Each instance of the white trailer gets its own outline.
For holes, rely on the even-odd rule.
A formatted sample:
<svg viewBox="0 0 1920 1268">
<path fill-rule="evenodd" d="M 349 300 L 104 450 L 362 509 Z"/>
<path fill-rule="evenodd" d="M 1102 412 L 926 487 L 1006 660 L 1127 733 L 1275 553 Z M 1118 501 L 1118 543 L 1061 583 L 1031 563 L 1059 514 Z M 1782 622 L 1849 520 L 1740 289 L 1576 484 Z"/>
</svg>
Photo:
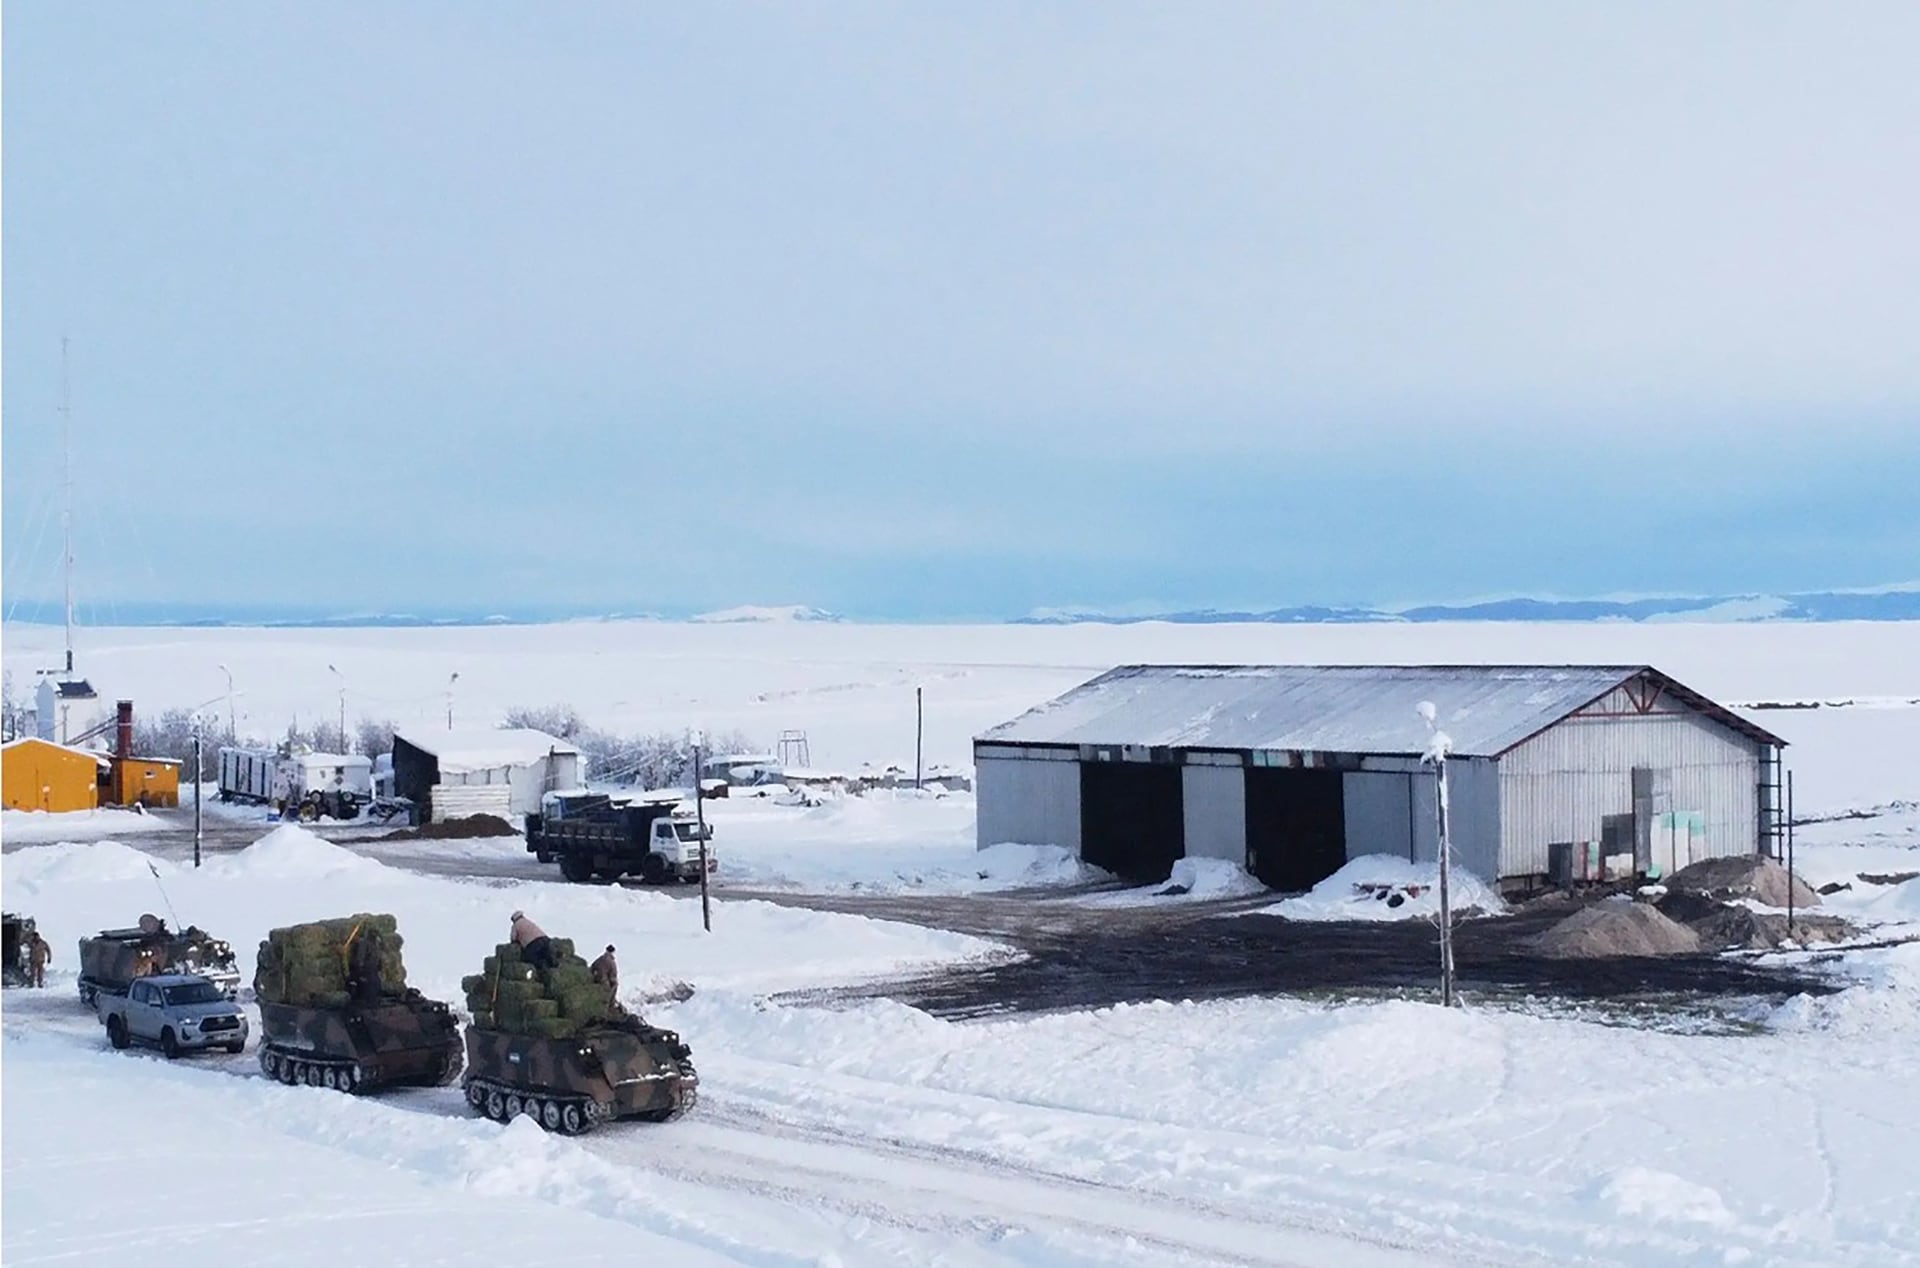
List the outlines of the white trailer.
<svg viewBox="0 0 1920 1268">
<path fill-rule="evenodd" d="M 294 806 L 302 818 L 354 818 L 374 800 L 371 758 L 363 755 L 316 753 L 282 755 L 273 750 L 224 747 L 219 752 L 219 795 L 223 801 L 267 804 L 281 813 Z"/>
<path fill-rule="evenodd" d="M 274 750 L 237 747 L 222 747 L 219 751 L 219 796 L 221 801 L 266 804 L 275 800 L 275 777 L 280 757 Z M 283 798 L 285 794 L 283 786 L 278 794 Z"/>
</svg>

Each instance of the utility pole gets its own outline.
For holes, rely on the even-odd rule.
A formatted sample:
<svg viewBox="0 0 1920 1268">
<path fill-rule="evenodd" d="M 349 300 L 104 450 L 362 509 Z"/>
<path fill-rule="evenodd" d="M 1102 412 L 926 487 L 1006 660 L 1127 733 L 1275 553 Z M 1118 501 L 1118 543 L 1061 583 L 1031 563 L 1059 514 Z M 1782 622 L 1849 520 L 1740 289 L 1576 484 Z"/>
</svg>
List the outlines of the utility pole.
<svg viewBox="0 0 1920 1268">
<path fill-rule="evenodd" d="M 232 673 L 227 666 L 221 663 L 218 667 L 225 676 L 227 681 L 227 702 L 229 717 L 229 726 L 228 737 L 230 743 L 237 740 L 237 728 L 235 716 L 234 690 Z"/>
<path fill-rule="evenodd" d="M 1795 926 L 1794 899 L 1795 858 L 1794 853 L 1794 809 L 1793 772 L 1788 770 L 1786 780 L 1786 808 L 1787 860 L 1788 880 L 1787 923 L 1789 934 L 1793 933 Z"/>
<path fill-rule="evenodd" d="M 923 788 L 923 765 L 922 761 L 924 724 L 923 687 L 916 686 L 916 741 L 915 764 L 915 787 L 917 791 Z"/>
<path fill-rule="evenodd" d="M 202 739 L 202 726 L 197 717 L 194 735 L 195 786 L 194 811 L 194 865 L 197 870 L 201 864 L 202 828 L 202 805 L 204 774 Z"/>
<path fill-rule="evenodd" d="M 328 668 L 336 677 L 339 683 L 339 733 L 340 751 L 343 756 L 349 749 L 345 728 L 346 698 L 346 689 L 344 681 L 344 675 L 333 665 L 329 663 Z"/>
<path fill-rule="evenodd" d="M 1422 761 L 1433 765 L 1436 771 L 1438 846 L 1442 1005 L 1449 1008 L 1456 1004 L 1455 971 L 1450 898 L 1450 808 L 1449 785 L 1446 761 L 1451 745 L 1450 736 L 1437 728 L 1437 711 L 1431 702 L 1422 702 L 1418 710 L 1431 731 L 1430 741 Z"/>
<path fill-rule="evenodd" d="M 69 340 L 64 334 L 61 343 L 61 402 L 63 458 L 63 506 L 62 511 L 65 631 L 65 671 L 70 679 L 74 671 L 74 625 L 72 507 L 73 476 L 72 469 L 71 415 L 69 360 Z"/>
<path fill-rule="evenodd" d="M 709 852 L 707 830 L 704 818 L 704 802 L 702 786 L 702 744 L 697 740 L 693 747 L 694 794 L 696 809 L 697 830 L 699 835 L 701 903 L 704 930 L 711 933 L 711 918 L 708 871 L 709 865 Z"/>
</svg>

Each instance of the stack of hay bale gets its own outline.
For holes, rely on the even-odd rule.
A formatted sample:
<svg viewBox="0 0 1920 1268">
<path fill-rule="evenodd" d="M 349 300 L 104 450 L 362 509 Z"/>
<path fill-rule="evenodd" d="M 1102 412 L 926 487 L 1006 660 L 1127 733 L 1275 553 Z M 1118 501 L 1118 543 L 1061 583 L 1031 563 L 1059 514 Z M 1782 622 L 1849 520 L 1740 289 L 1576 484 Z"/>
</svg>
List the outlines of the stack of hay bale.
<svg viewBox="0 0 1920 1268">
<path fill-rule="evenodd" d="M 273 929 L 260 945 L 254 984 L 257 999 L 266 1003 L 323 1008 L 345 1007 L 348 1003 L 347 970 L 350 940 L 373 933 L 380 935 L 382 993 L 399 995 L 406 991 L 406 978 L 396 918 L 389 914 L 362 913 L 348 917 Z"/>
<path fill-rule="evenodd" d="M 465 976 L 462 981 L 475 1028 L 551 1038 L 570 1038 L 584 1028 L 610 1019 L 616 1010 L 611 989 L 594 982 L 587 962 L 576 954 L 571 939 L 550 938 L 554 968 L 543 970 L 524 960 L 520 946 L 511 942 L 501 944 L 484 960 L 482 974 Z"/>
</svg>

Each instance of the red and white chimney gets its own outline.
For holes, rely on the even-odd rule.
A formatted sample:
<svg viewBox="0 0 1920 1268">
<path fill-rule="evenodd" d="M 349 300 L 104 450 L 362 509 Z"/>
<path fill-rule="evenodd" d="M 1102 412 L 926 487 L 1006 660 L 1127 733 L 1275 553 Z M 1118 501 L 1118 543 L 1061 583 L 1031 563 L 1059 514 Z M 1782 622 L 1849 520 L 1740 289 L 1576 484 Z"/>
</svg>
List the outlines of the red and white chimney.
<svg viewBox="0 0 1920 1268">
<path fill-rule="evenodd" d="M 124 760 L 131 757 L 133 734 L 133 701 L 120 699 L 117 703 L 117 711 L 115 753 L 116 758 Z"/>
</svg>

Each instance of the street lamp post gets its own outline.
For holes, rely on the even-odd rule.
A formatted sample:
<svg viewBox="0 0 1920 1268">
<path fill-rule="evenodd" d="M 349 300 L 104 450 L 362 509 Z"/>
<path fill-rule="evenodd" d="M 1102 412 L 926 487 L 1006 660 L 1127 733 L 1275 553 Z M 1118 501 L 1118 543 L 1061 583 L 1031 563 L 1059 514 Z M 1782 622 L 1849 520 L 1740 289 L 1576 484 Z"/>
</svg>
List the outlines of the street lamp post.
<svg viewBox="0 0 1920 1268">
<path fill-rule="evenodd" d="M 1421 761 L 1435 768 L 1436 777 L 1437 847 L 1442 1000 L 1443 1007 L 1453 1007 L 1456 1001 L 1455 974 L 1450 886 L 1450 795 L 1447 764 L 1452 742 L 1447 733 L 1438 727 L 1436 706 L 1423 700 L 1417 710 L 1429 728 L 1431 738 Z"/>
<path fill-rule="evenodd" d="M 452 732 L 454 723 L 454 686 L 460 675 L 456 670 L 450 674 L 447 689 L 447 729 Z"/>
<path fill-rule="evenodd" d="M 328 668 L 335 676 L 339 683 L 339 737 L 340 751 L 343 755 L 349 750 L 345 729 L 346 695 L 347 695 L 343 674 L 333 665 L 329 663 Z"/>
<path fill-rule="evenodd" d="M 217 667 L 225 675 L 227 683 L 226 699 L 229 716 L 229 729 L 228 736 L 229 742 L 234 742 L 237 738 L 237 728 L 235 712 L 233 676 L 227 665 L 221 664 Z"/>
</svg>

